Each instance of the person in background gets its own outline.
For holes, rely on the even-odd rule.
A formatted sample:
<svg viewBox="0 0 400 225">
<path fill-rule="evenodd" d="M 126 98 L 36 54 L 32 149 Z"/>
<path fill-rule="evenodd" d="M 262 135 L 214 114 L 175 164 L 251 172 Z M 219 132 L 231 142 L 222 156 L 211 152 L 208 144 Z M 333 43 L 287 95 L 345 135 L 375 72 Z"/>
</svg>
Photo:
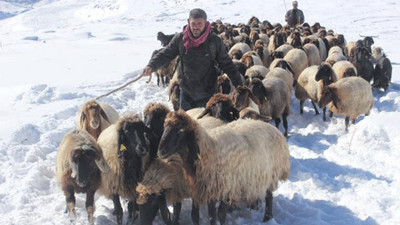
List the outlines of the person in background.
<svg viewBox="0 0 400 225">
<path fill-rule="evenodd" d="M 303 10 L 298 9 L 298 3 L 297 1 L 293 1 L 292 3 L 293 9 L 287 11 L 287 12 L 285 16 L 285 20 L 287 23 L 291 28 L 295 27 L 304 23 L 304 15 L 302 11 Z"/>
<path fill-rule="evenodd" d="M 152 72 L 156 70 L 162 66 L 167 64 L 179 55 L 180 57 L 178 68 L 178 81 L 180 89 L 180 108 L 186 111 L 193 108 L 204 107 L 209 99 L 217 92 L 217 84 L 218 68 L 228 75 L 235 87 L 243 84 L 242 76 L 238 71 L 236 66 L 226 52 L 223 40 L 213 33 L 210 24 L 207 20 L 207 15 L 204 10 L 197 8 L 190 11 L 189 16 L 188 23 L 183 32 L 176 34 L 169 44 L 151 59 L 143 71 L 143 75 L 150 76 Z"/>
</svg>

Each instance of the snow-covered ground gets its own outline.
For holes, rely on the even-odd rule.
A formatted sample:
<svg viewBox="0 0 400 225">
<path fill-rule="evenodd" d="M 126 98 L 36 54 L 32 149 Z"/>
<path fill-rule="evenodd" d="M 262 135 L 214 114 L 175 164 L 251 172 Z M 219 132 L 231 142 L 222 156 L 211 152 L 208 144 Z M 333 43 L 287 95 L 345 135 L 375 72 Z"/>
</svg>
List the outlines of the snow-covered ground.
<svg viewBox="0 0 400 225">
<path fill-rule="evenodd" d="M 68 218 L 63 212 L 65 208 L 65 199 L 55 179 L 55 162 L 58 146 L 64 134 L 74 128 L 74 116 L 81 105 L 88 100 L 105 93 L 137 76 L 147 63 L 153 50 L 161 47 L 155 36 L 159 30 L 167 34 L 179 32 L 185 23 L 190 9 L 200 7 L 206 10 L 210 21 L 220 20 L 233 23 L 246 22 L 252 15 L 271 22 L 283 22 L 285 11 L 284 1 L 226 0 L 10 0 L 0 2 L 0 224 L 69 224 Z M 298 99 L 292 98 L 292 111 L 288 119 L 290 132 L 288 141 L 291 154 L 291 174 L 288 182 L 282 183 L 274 195 L 274 219 L 267 224 L 306 225 L 400 224 L 400 164 L 398 160 L 400 156 L 400 2 L 393 0 L 339 0 L 319 1 L 303 0 L 298 3 L 310 24 L 319 21 L 323 26 L 345 35 L 348 42 L 360 39 L 359 35 L 379 35 L 374 46 L 382 46 L 393 65 L 393 85 L 384 93 L 374 90 L 374 107 L 369 117 L 361 116 L 348 132 L 344 132 L 344 117 L 335 117 L 334 122 L 323 122 L 321 117 L 315 115 L 310 102 L 306 102 L 305 113 L 300 116 Z M 149 85 L 142 80 L 125 89 L 102 100 L 115 107 L 121 115 L 131 110 L 140 113 L 148 102 L 161 102 L 170 105 L 165 89 L 156 85 L 156 78 Z M 95 223 L 101 225 L 116 224 L 111 201 L 98 196 L 96 200 Z M 263 212 L 246 209 L 228 214 L 227 224 L 261 224 Z M 85 195 L 77 194 L 77 224 L 85 224 L 87 219 L 84 207 Z M 190 200 L 184 202 L 181 224 L 190 224 Z M 206 211 L 203 207 L 201 223 L 207 224 Z M 291 8 L 291 1 L 286 1 L 286 6 Z M 163 224 L 158 218 L 156 224 Z"/>
</svg>

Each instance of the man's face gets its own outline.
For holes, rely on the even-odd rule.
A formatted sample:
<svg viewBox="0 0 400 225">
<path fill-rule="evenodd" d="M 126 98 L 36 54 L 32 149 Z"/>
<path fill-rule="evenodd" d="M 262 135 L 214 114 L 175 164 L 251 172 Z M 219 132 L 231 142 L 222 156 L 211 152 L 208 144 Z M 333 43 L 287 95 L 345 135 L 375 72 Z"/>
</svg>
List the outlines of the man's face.
<svg viewBox="0 0 400 225">
<path fill-rule="evenodd" d="M 293 8 L 296 9 L 297 9 L 298 5 L 297 4 L 293 4 Z"/>
<path fill-rule="evenodd" d="M 188 21 L 190 25 L 190 29 L 194 37 L 199 37 L 204 30 L 205 28 L 206 20 L 202 18 L 189 18 Z"/>
</svg>

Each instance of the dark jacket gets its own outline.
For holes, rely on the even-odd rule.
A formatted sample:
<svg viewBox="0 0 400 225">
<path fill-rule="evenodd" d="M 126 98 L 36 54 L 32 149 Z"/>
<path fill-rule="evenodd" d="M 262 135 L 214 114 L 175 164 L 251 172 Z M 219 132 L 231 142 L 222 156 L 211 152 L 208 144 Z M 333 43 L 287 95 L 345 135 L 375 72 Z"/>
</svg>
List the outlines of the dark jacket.
<svg viewBox="0 0 400 225">
<path fill-rule="evenodd" d="M 180 88 L 183 92 L 194 100 L 197 100 L 211 97 L 215 93 L 217 92 L 217 76 L 219 75 L 215 66 L 217 64 L 220 69 L 230 77 L 234 86 L 242 85 L 242 79 L 235 65 L 229 57 L 225 49 L 222 39 L 213 33 L 210 33 L 206 41 L 196 48 L 190 48 L 187 54 L 183 44 L 183 33 L 177 33 L 171 41 L 168 46 L 163 49 L 155 56 L 150 61 L 148 66 L 155 70 L 168 63 L 180 54 L 181 57 L 178 69 L 178 79 Z M 210 42 L 214 42 L 215 50 L 214 54 L 211 53 Z M 211 59 L 213 55 L 215 55 L 215 59 Z"/>
<path fill-rule="evenodd" d="M 287 22 L 290 27 L 294 27 L 298 24 L 303 24 L 304 22 L 304 15 L 302 11 L 303 10 L 297 9 L 290 9 L 292 10 L 288 10 L 285 16 L 285 21 Z"/>
</svg>

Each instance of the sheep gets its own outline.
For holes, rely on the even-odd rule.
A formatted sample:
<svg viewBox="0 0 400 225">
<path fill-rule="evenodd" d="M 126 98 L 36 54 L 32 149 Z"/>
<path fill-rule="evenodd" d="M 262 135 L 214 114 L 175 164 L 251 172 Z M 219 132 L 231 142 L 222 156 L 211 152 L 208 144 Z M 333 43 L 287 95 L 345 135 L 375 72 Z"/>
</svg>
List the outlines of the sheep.
<svg viewBox="0 0 400 225">
<path fill-rule="evenodd" d="M 353 58 L 354 57 L 355 43 L 354 41 L 350 41 L 352 42 L 348 42 L 345 49 L 344 48 L 344 53 L 346 57 L 351 58 Z"/>
<path fill-rule="evenodd" d="M 377 63 L 375 67 L 374 74 L 373 73 L 374 81 L 371 87 L 382 88 L 386 91 L 388 87 L 391 83 L 392 72 L 392 68 L 390 60 L 387 58 L 382 48 L 380 47 L 375 47 L 373 48 L 372 57 L 374 62 Z"/>
<path fill-rule="evenodd" d="M 239 112 L 239 118 L 242 119 L 250 119 L 263 121 L 268 123 L 269 122 L 273 119 L 272 118 L 268 116 L 265 116 L 261 115 L 255 110 L 249 107 L 245 108 Z"/>
<path fill-rule="evenodd" d="M 303 107 L 305 100 L 310 99 L 315 111 L 315 114 L 318 116 L 319 112 L 315 104 L 320 100 L 322 91 L 324 87 L 332 83 L 337 81 L 336 75 L 329 64 L 325 63 L 318 66 L 313 66 L 309 67 L 302 72 L 299 77 L 298 82 L 295 88 L 295 97 L 300 100 L 300 114 L 304 113 L 303 112 Z M 326 115 L 325 117 L 326 108 L 323 108 L 323 120 L 326 121 Z"/>
<path fill-rule="evenodd" d="M 99 103 L 94 100 L 90 100 L 84 104 L 77 114 L 76 118 L 77 130 L 86 130 L 90 134 L 97 140 L 102 131 L 112 124 L 116 122 L 119 117 L 118 112 L 112 107 L 105 103 Z"/>
<path fill-rule="evenodd" d="M 278 47 L 275 51 L 275 53 L 277 52 L 281 52 L 283 53 L 283 57 L 282 58 L 291 50 L 294 48 L 292 45 L 286 43 Z"/>
<path fill-rule="evenodd" d="M 358 76 L 360 76 L 368 82 L 370 82 L 373 76 L 373 70 L 374 70 L 372 62 L 370 60 L 371 55 L 368 51 L 366 47 L 356 47 L 354 51 L 354 56 L 355 57 L 351 58 L 351 63 L 355 66 L 357 70 Z"/>
<path fill-rule="evenodd" d="M 234 88 L 234 87 L 230 79 L 227 74 L 225 74 L 218 76 L 217 79 L 218 92 L 222 94 L 226 94 L 229 95 L 233 92 Z"/>
<path fill-rule="evenodd" d="M 260 57 L 258 56 L 256 52 L 252 51 L 248 51 L 250 52 L 245 53 L 240 60 L 240 61 L 244 62 L 247 68 L 249 68 L 254 65 L 263 65 L 263 62 L 262 62 Z"/>
<path fill-rule="evenodd" d="M 282 117 L 283 121 L 283 125 L 285 129 L 284 135 L 287 136 L 288 134 L 288 129 L 287 116 L 289 115 L 290 109 L 291 93 L 289 88 L 285 82 L 281 79 L 277 78 L 265 78 L 264 80 L 254 79 L 250 85 L 250 89 L 254 96 L 257 98 L 261 105 L 260 110 L 260 114 L 264 116 L 270 116 L 275 122 L 276 127 L 279 128 L 280 121 L 281 121 L 279 117 Z"/>
<path fill-rule="evenodd" d="M 174 211 L 172 219 L 172 224 L 176 225 L 179 224 L 179 218 L 181 207 L 181 202 L 186 198 L 190 197 L 189 189 L 185 179 L 181 179 L 184 177 L 184 172 L 182 166 L 182 160 L 176 153 L 164 159 L 156 158 L 153 162 L 150 167 L 145 173 L 143 179 L 136 188 L 136 192 L 138 193 L 137 203 L 139 204 L 140 220 L 140 225 L 151 225 L 157 212 L 159 208 L 163 219 L 166 224 L 171 224 L 168 207 L 166 207 L 167 203 L 174 205 Z"/>
<path fill-rule="evenodd" d="M 203 111 L 197 118 L 198 119 L 202 119 L 205 115 L 209 115 L 225 122 L 231 122 L 238 119 L 239 117 L 239 111 L 236 109 L 234 104 L 232 100 L 229 96 L 222 94 L 217 94 L 213 95 L 209 100 L 206 105 L 206 107 Z"/>
<path fill-rule="evenodd" d="M 179 110 L 180 106 L 180 88 L 178 78 L 178 74 L 179 73 L 175 72 L 172 78 L 168 87 L 168 91 L 169 101 L 171 101 L 173 108 L 175 111 Z M 178 69 L 177 70 L 178 72 Z"/>
<path fill-rule="evenodd" d="M 289 51 L 284 58 L 291 66 L 294 73 L 294 78 L 296 81 L 298 77 L 303 70 L 308 67 L 308 60 L 307 55 L 304 50 L 298 49 L 293 49 Z"/>
<path fill-rule="evenodd" d="M 110 167 L 110 171 L 106 174 L 102 174 L 102 183 L 99 192 L 107 198 L 113 200 L 118 225 L 121 225 L 123 216 L 122 208 L 120 202 L 119 196 L 129 200 L 128 207 L 128 223 L 132 223 L 137 217 L 138 213 L 137 209 L 135 188 L 142 179 L 143 175 L 143 162 L 148 155 L 148 148 L 144 134 L 147 129 L 144 123 L 137 114 L 130 113 L 118 119 L 118 121 L 103 131 L 98 140 L 98 143 L 103 151 L 105 159 Z"/>
<path fill-rule="evenodd" d="M 291 33 L 287 40 L 287 43 L 291 45 L 295 48 L 297 48 L 301 49 L 303 45 L 300 34 L 298 31 L 295 31 Z"/>
<path fill-rule="evenodd" d="M 308 66 L 319 65 L 320 65 L 321 61 L 320 60 L 320 54 L 318 49 L 314 44 L 308 43 L 304 45 L 303 44 L 303 49 L 306 53 L 308 61 Z"/>
<path fill-rule="evenodd" d="M 253 50 L 255 51 L 262 61 L 264 66 L 268 68 L 272 60 L 272 59 L 268 50 L 265 46 L 263 41 L 259 40 L 257 40 L 254 46 Z"/>
<path fill-rule="evenodd" d="M 177 65 L 179 60 L 177 59 L 180 57 L 176 57 L 176 58 L 166 65 L 163 66 L 155 71 L 155 73 L 157 77 L 157 86 L 160 86 L 160 79 L 164 87 L 169 84 L 170 80 L 172 77 L 178 65 Z M 152 58 L 162 50 L 162 49 L 158 50 L 153 51 L 151 58 L 152 56 Z"/>
<path fill-rule="evenodd" d="M 328 107 L 330 112 L 328 117 L 332 117 L 333 113 L 345 116 L 345 123 L 346 127 L 345 130 L 348 131 L 349 119 L 352 118 L 352 123 L 354 124 L 356 118 L 362 114 L 369 115 L 370 111 L 373 106 L 373 97 L 371 88 L 370 84 L 366 81 L 359 77 L 347 77 L 340 80 L 325 87 L 321 93 L 321 97 L 318 103 L 320 107 L 325 107 L 329 103 Z"/>
<path fill-rule="evenodd" d="M 365 46 L 370 54 L 371 52 L 372 54 L 371 47 L 374 43 L 373 37 L 371 36 L 365 36 L 363 40 L 362 40 L 364 48 Z M 361 37 L 363 37 L 362 35 Z"/>
<path fill-rule="evenodd" d="M 341 48 L 337 46 L 333 46 L 329 51 L 328 57 L 327 58 L 325 62 L 329 63 L 332 67 L 336 62 L 342 61 L 346 61 L 347 59 L 343 54 L 343 52 Z"/>
<path fill-rule="evenodd" d="M 286 43 L 286 35 L 285 33 L 280 31 L 272 35 L 270 39 L 269 38 L 268 50 L 270 53 L 274 52 L 277 48 L 285 43 Z"/>
<path fill-rule="evenodd" d="M 269 78 L 273 78 L 273 77 L 282 79 L 288 86 L 288 87 L 290 91 L 294 83 L 293 79 L 293 75 L 288 71 L 279 67 L 277 67 L 273 69 L 264 77 Z"/>
<path fill-rule="evenodd" d="M 109 169 L 108 165 L 105 161 L 101 149 L 94 138 L 89 133 L 84 130 L 73 130 L 66 134 L 61 141 L 57 155 L 56 174 L 57 179 L 60 183 L 60 187 L 66 197 L 67 209 L 70 219 L 74 220 L 76 216 L 75 213 L 75 198 L 74 193 L 86 193 L 86 208 L 88 215 L 89 224 L 94 224 L 94 196 L 101 183 L 101 172 L 108 173 Z"/>
<path fill-rule="evenodd" d="M 356 68 L 351 62 L 347 61 L 340 61 L 336 63 L 335 63 L 332 68 L 337 76 L 338 79 L 341 79 L 345 77 L 356 76 L 357 76 L 357 70 Z"/>
<path fill-rule="evenodd" d="M 185 177 L 190 189 L 194 207 L 198 209 L 199 205 L 217 200 L 221 201 L 218 211 L 218 217 L 221 224 L 225 224 L 226 213 L 229 205 L 236 205 L 243 201 L 250 203 L 262 198 L 266 198 L 266 209 L 264 215 L 264 222 L 272 218 L 272 191 L 276 190 L 278 182 L 287 180 L 290 172 L 290 156 L 287 143 L 284 137 L 276 128 L 262 121 L 250 120 L 237 120 L 209 131 L 201 127 L 198 122 L 182 111 L 168 113 L 165 123 L 165 129 L 160 144 L 158 154 L 161 159 L 166 158 L 173 154 L 177 153 L 182 157 Z M 198 211 L 192 211 L 192 219 L 195 224 L 199 224 L 199 216 Z M 216 217 L 215 211 L 212 216 Z"/>
<path fill-rule="evenodd" d="M 158 32 L 157 37 L 157 41 L 158 39 L 161 43 L 162 47 L 166 47 L 175 35 L 175 34 L 170 35 L 166 35 L 162 32 Z"/>
<path fill-rule="evenodd" d="M 240 86 L 236 88 L 235 89 L 232 96 L 232 100 L 236 108 L 239 112 L 245 109 L 245 108 L 249 108 L 253 109 L 256 113 L 260 114 L 260 111 L 261 105 L 259 101 L 253 94 L 249 88 L 244 86 Z"/>
<path fill-rule="evenodd" d="M 246 70 L 246 73 L 244 77 L 246 86 L 247 85 L 249 85 L 252 80 L 252 79 L 256 78 L 263 79 L 269 71 L 269 69 L 262 65 L 254 65 L 252 66 Z"/>
<path fill-rule="evenodd" d="M 245 53 L 251 51 L 251 50 L 250 46 L 245 43 L 243 43 L 239 42 L 239 43 L 234 44 L 230 50 L 229 50 L 228 54 L 232 59 L 236 59 L 240 60 Z"/>
<path fill-rule="evenodd" d="M 329 49 L 335 46 L 338 46 L 338 41 L 336 37 L 329 35 L 328 35 L 325 37 L 328 42 L 329 46 Z"/>
<path fill-rule="evenodd" d="M 308 36 L 303 40 L 303 44 L 310 43 L 316 45 L 320 52 L 320 61 L 323 62 L 326 60 L 328 53 L 328 49 L 329 51 L 327 44 L 326 45 L 322 38 L 314 37 L 316 36 L 310 35 L 312 36 Z"/>
</svg>

